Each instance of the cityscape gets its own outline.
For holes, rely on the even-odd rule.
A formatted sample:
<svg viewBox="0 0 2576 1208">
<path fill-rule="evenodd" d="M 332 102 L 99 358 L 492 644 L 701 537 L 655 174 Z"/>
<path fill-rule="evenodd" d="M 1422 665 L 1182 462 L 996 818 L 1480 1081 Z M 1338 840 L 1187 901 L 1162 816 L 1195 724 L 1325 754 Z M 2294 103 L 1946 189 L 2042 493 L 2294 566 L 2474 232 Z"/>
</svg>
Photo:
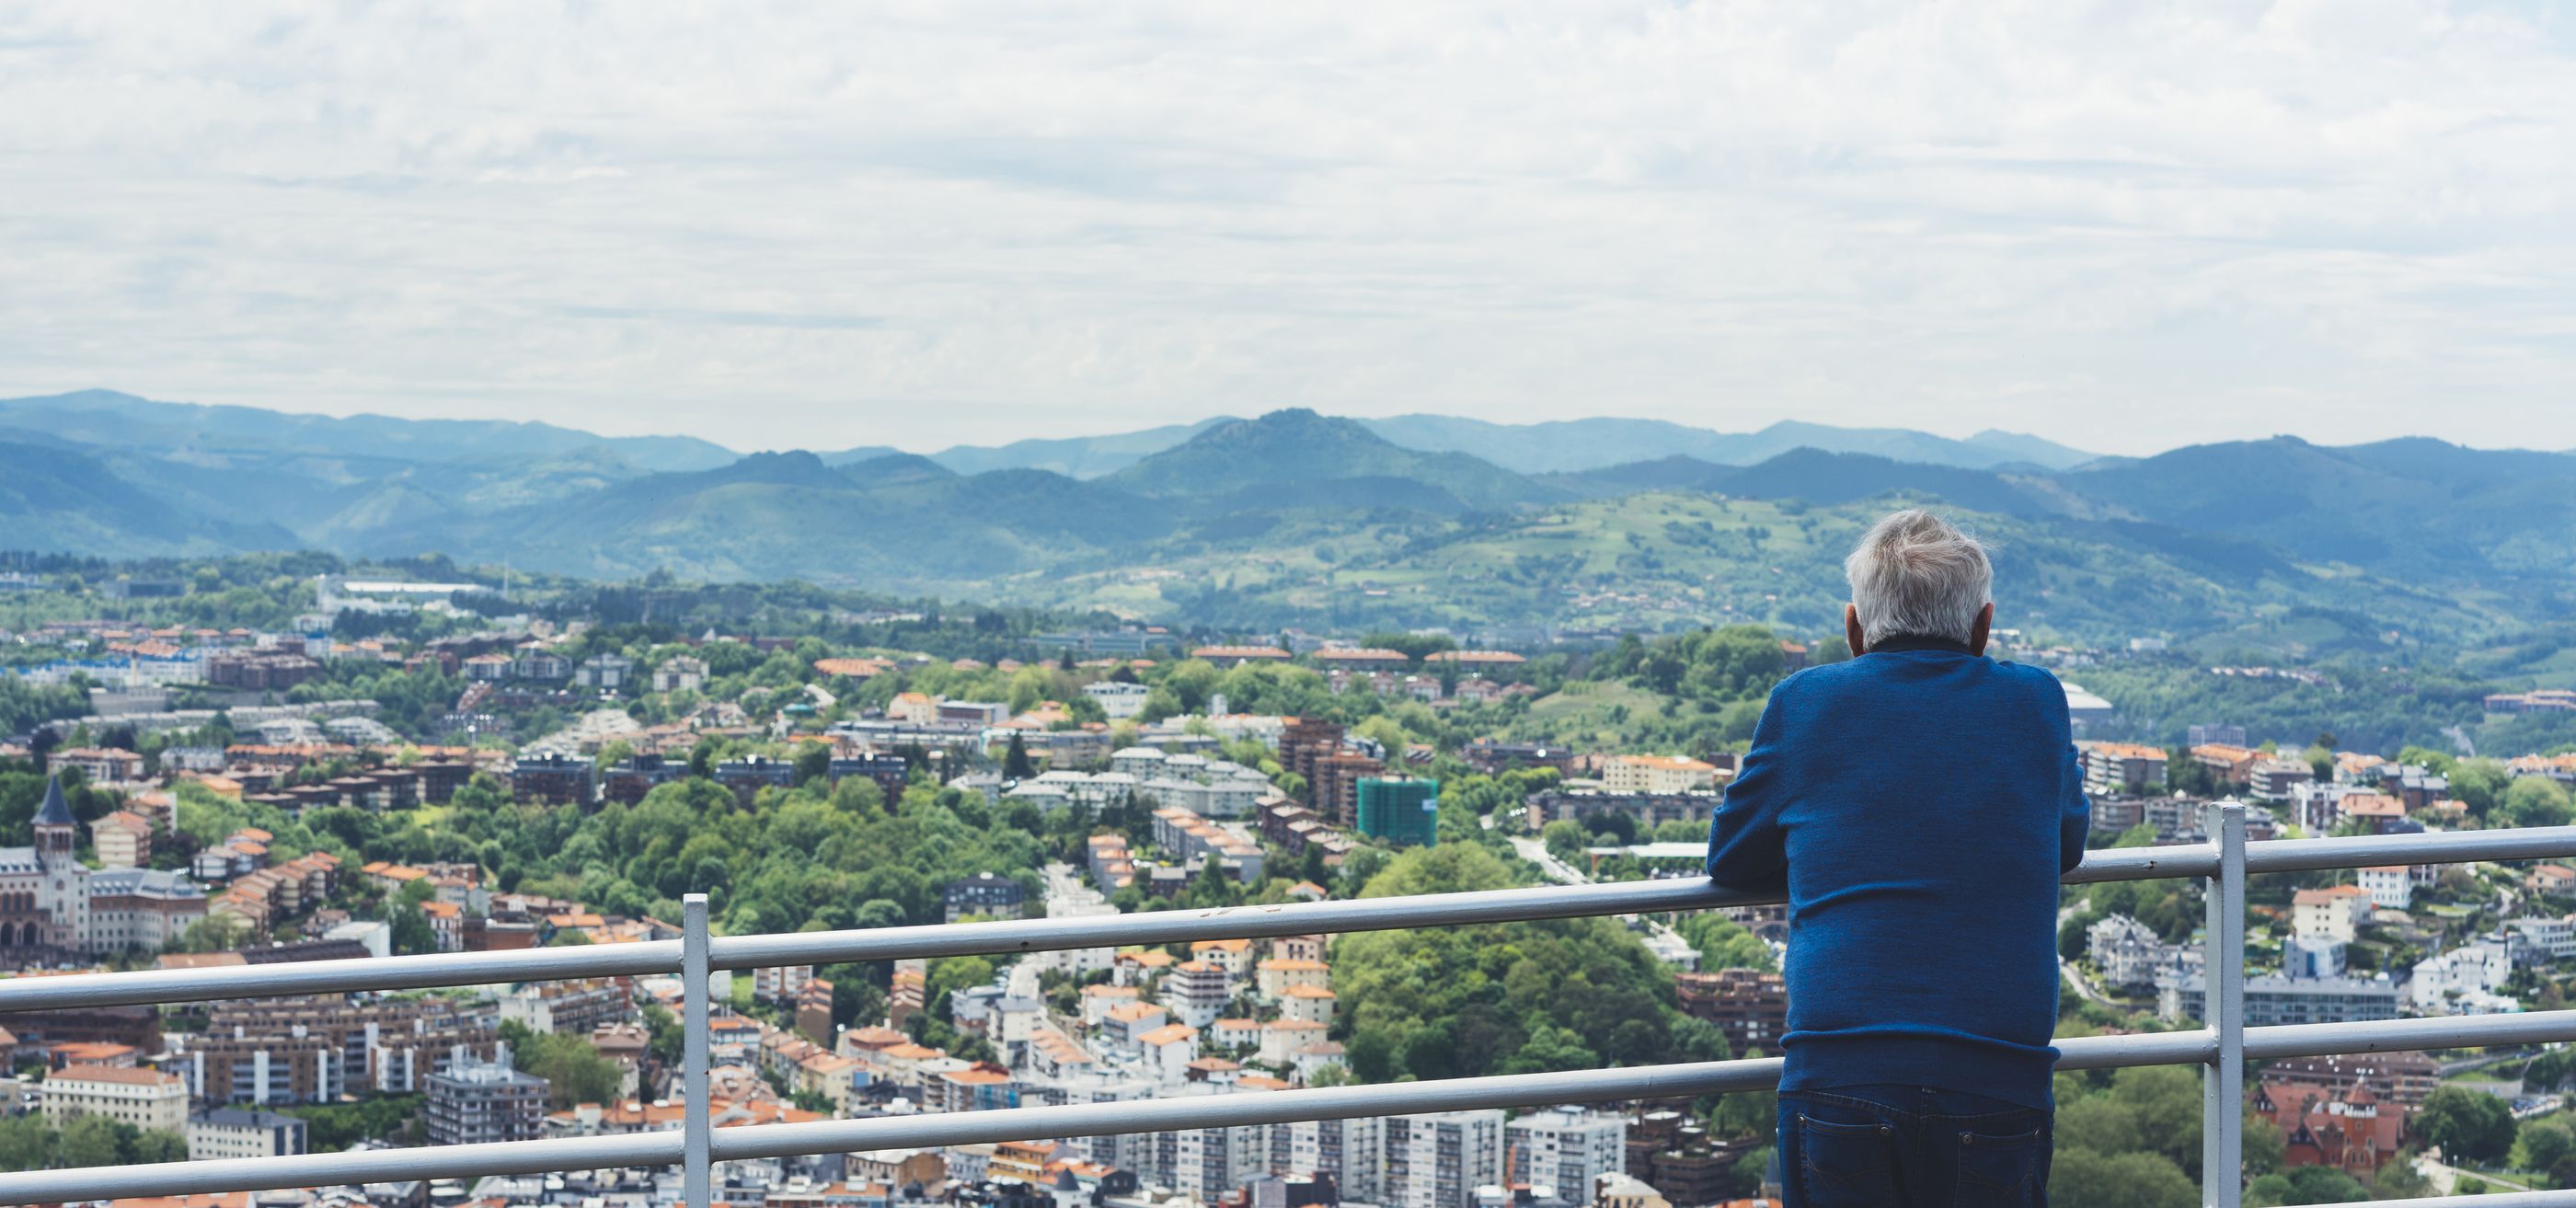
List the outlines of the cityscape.
<svg viewBox="0 0 2576 1208">
<path fill-rule="evenodd" d="M 1504 649 L 1452 632 L 1219 631 L 827 591 L 413 578 L 422 568 L 267 555 L 125 564 L 20 554 L 5 608 L 9 744 L 0 748 L 0 949 L 20 974 L 251 965 L 673 940 L 682 894 L 707 893 L 720 934 L 1087 916 L 1700 875 L 1707 828 L 1770 686 L 1836 651 L 1817 629 L 1734 625 Z M 712 982 L 709 1109 L 718 1127 L 1283 1090 L 1774 1053 L 1786 1023 L 1780 906 L 1603 919 L 750 970 Z M 493 987 L 6 1015 L 16 1061 L 7 1163 L 147 1162 L 649 1132 L 680 1127 L 680 978 L 614 977 Z M 1777 1192 L 1763 1096 L 1735 1095 L 966 1145 L 721 1164 L 722 1199 L 787 1205 L 1364 1203 L 1424 1208 L 1751 1204 Z M 2000 630 L 1995 652 L 2065 676 L 2097 848 L 2203 843 L 2215 801 L 2243 801 L 2252 842 L 2565 824 L 2576 750 L 2353 749 L 2281 707 L 2280 694 L 2341 697 L 2338 666 L 2201 665 L 2152 639 L 2085 645 Z M 2510 1013 L 2563 1006 L 2576 949 L 2576 860 L 2260 875 L 2251 882 L 2244 1006 L 2248 1026 Z M 2576 1169 L 2557 1048 L 2276 1060 L 2247 1076 L 2251 1193 L 2545 1184 Z M 2061 913 L 2062 1037 L 2198 1027 L 2206 1007 L 2197 882 L 2071 886 Z M 2197 1102 L 2187 1070 L 2060 1075 L 2059 1185 L 2189 1185 L 2198 1139 L 2159 1141 L 2149 1121 Z M 677 1171 L 637 1169 L 453 1184 L 471 1203 L 668 1202 Z M 2130 686 L 2148 668 L 2242 691 L 2272 722 L 2145 720 L 2081 684 Z M 2490 684 L 2477 734 L 2576 721 L 2576 692 Z M 260 1193 L 256 1203 L 391 1203 L 453 1193 L 411 1184 Z"/>
<path fill-rule="evenodd" d="M 1437 0 L 1342 4 L 514 0 L 506 5 L 20 0 L 0 7 L 0 1207 L 176 1208 L 2242 1208 L 2354 1203 L 2576 1208 L 2576 146 L 2576 7 L 2514 0 L 2163 0 L 2159 3 Z"/>
</svg>

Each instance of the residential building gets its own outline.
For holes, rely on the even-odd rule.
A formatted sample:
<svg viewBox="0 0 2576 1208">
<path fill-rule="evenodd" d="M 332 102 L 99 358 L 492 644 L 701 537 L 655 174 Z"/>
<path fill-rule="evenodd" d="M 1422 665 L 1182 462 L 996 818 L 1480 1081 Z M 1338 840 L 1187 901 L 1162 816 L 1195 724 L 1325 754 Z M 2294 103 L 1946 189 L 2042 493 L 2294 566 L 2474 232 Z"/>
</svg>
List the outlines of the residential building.
<svg viewBox="0 0 2576 1208">
<path fill-rule="evenodd" d="M 533 1032 L 588 1035 L 602 1026 L 627 1020 L 635 1011 L 631 986 L 625 978 L 601 978 L 585 980 L 525 983 L 500 998 L 501 1020 L 519 1023 Z"/>
<path fill-rule="evenodd" d="M 2398 1017 L 2399 987 L 2384 978 L 2333 977 L 2323 978 L 2296 978 L 2266 974 L 2245 978 L 2245 1027 L 2393 1019 Z M 2159 987 L 2159 1011 L 2168 1020 L 2202 1019 L 2205 1008 L 2205 974 L 2198 971 L 2168 981 Z"/>
<path fill-rule="evenodd" d="M 2365 1085 L 2356 1083 L 2337 1096 L 2324 1096 L 2290 1083 L 2276 1081 L 2267 1073 L 2249 1092 L 2251 1111 L 2275 1127 L 2284 1140 L 2283 1163 L 2286 1167 L 2328 1166 L 2364 1180 L 2407 1145 L 2406 1108 L 2383 1101 Z"/>
<path fill-rule="evenodd" d="M 633 676 L 633 662 L 619 653 L 603 652 L 584 659 L 577 666 L 575 677 L 578 686 L 609 692 L 622 691 Z"/>
<path fill-rule="evenodd" d="M 2418 962 L 2411 971 L 2407 987 L 2409 1008 L 2418 1015 L 2461 1015 L 2515 1013 L 2521 1008 L 2515 1000 L 2502 994 L 2514 970 L 2514 939 L 2490 939 L 2469 942 Z"/>
<path fill-rule="evenodd" d="M 2524 948 L 2535 957 L 2553 961 L 2576 957 L 2576 913 L 2555 918 L 2525 918 L 2512 920 L 2509 925 L 2521 938 Z"/>
<path fill-rule="evenodd" d="M 1782 975 L 1753 969 L 1738 968 L 1676 973 L 1678 1004 L 1684 1013 L 1713 1024 L 1726 1036 L 1731 1052 L 1740 1057 L 1758 1051 L 1777 1056 L 1785 1033 L 1788 998 Z"/>
<path fill-rule="evenodd" d="M 2153 930 L 2129 915 L 2113 914 L 2093 923 L 2087 930 L 2087 954 L 2106 986 L 2118 989 L 2144 990 L 2156 987 L 2160 975 L 2177 972 L 2190 963 L 2190 947 L 2165 944 Z"/>
<path fill-rule="evenodd" d="M 1379 1203 L 1383 1194 L 1384 1120 L 1372 1116 L 1345 1120 L 1305 1121 L 1278 1124 L 1271 1127 L 1269 1165 L 1273 1171 L 1309 1172 L 1331 1177 L 1343 1200 L 1355 1203 Z"/>
<path fill-rule="evenodd" d="M 56 1127 L 78 1115 L 96 1115 L 139 1129 L 183 1133 L 188 1118 L 188 1094 L 186 1084 L 176 1076 L 156 1070 L 115 1066 L 71 1065 L 48 1075 L 38 1088 L 43 1113 Z"/>
<path fill-rule="evenodd" d="M 1285 662 L 1292 657 L 1289 651 L 1275 646 L 1251 645 L 1217 645 L 1197 647 L 1191 651 L 1190 658 L 1206 660 L 1222 670 L 1247 662 Z"/>
<path fill-rule="evenodd" d="M 975 916 L 1000 919 L 1017 919 L 1023 916 L 1027 894 L 1025 886 L 1016 879 L 987 871 L 946 883 L 942 890 L 945 908 L 945 921 L 953 923 Z"/>
<path fill-rule="evenodd" d="M 2283 940 L 2283 976 L 2295 979 L 2319 979 L 2343 976 L 2347 970 L 2347 947 L 2342 941 L 2322 938 L 2303 938 L 2292 936 Z"/>
<path fill-rule="evenodd" d="M 1270 1144 L 1265 1126 L 1240 1126 L 1182 1130 L 1151 1135 L 1141 1154 L 1139 1177 L 1189 1194 L 1197 1203 L 1214 1205 L 1266 1170 Z"/>
<path fill-rule="evenodd" d="M 1272 957 L 1259 960 L 1255 966 L 1256 993 L 1264 999 L 1276 999 L 1283 990 L 1293 986 L 1311 986 L 1329 989 L 1330 967 L 1321 960 Z"/>
<path fill-rule="evenodd" d="M 807 964 L 778 966 L 764 966 L 753 969 L 753 996 L 756 1001 L 775 1003 L 793 1003 L 814 979 L 814 966 Z"/>
<path fill-rule="evenodd" d="M 1109 680 L 1083 685 L 1083 692 L 1101 706 L 1104 716 L 1112 722 L 1130 719 L 1140 714 L 1150 690 L 1143 683 Z"/>
<path fill-rule="evenodd" d="M 279 1113 L 250 1109 L 216 1108 L 187 1119 L 185 1131 L 190 1161 L 302 1155 L 308 1152 L 308 1126 L 305 1120 Z"/>
<path fill-rule="evenodd" d="M 601 775 L 601 797 L 603 801 L 637 804 L 655 787 L 684 778 L 688 770 L 686 762 L 655 753 L 636 753 L 606 769 Z"/>
<path fill-rule="evenodd" d="M 1611 794 L 1663 795 L 1711 791 L 1715 786 L 1718 770 L 1715 765 L 1685 756 L 1623 755 L 1610 758 L 1603 766 L 1601 777 L 1602 789 Z"/>
<path fill-rule="evenodd" d="M 2327 888 L 2299 890 L 2293 896 L 2293 933 L 2299 937 L 2332 939 L 2351 944 L 2358 936 L 2359 927 L 2369 919 L 2373 906 L 2370 895 L 2358 885 L 2340 885 Z"/>
<path fill-rule="evenodd" d="M 523 753 L 517 758 L 509 775 L 513 797 L 522 802 L 588 805 L 594 802 L 592 761 L 563 752 L 545 751 L 531 754 Z"/>
<path fill-rule="evenodd" d="M 1356 789 L 1357 828 L 1362 835 L 1404 846 L 1429 846 L 1437 843 L 1437 781 L 1423 778 L 1390 778 L 1368 777 L 1359 780 Z"/>
<path fill-rule="evenodd" d="M 2409 867 L 2402 865 L 2358 869 L 2357 884 L 2368 897 L 2375 908 L 2402 911 L 2409 908 L 2414 881 Z"/>
<path fill-rule="evenodd" d="M 748 805 L 762 788 L 791 788 L 795 782 L 794 762 L 789 759 L 752 753 L 739 758 L 721 761 L 714 766 L 713 777 L 718 784 L 732 791 L 738 801 Z"/>
<path fill-rule="evenodd" d="M 2088 742 L 2081 745 L 2087 792 L 2093 794 L 2126 794 L 2139 795 L 2161 793 L 2165 789 L 2167 753 L 2159 748 L 2140 744 L 2112 742 Z"/>
<path fill-rule="evenodd" d="M 658 694 L 683 691 L 692 692 L 702 691 L 709 672 L 707 665 L 703 660 L 684 655 L 669 659 L 655 669 L 652 675 L 652 690 Z"/>
<path fill-rule="evenodd" d="M 2247 746 L 2247 733 L 2243 726 L 2212 723 L 2190 725 L 2187 729 L 2187 746 L 2193 748 L 2211 745 L 2223 745 L 2242 748 Z"/>
<path fill-rule="evenodd" d="M 151 950 L 162 948 L 208 916 L 210 905 L 204 889 L 178 872 L 128 867 L 103 869 L 86 875 L 88 932 L 82 939 L 82 950 L 101 955 L 138 949 Z"/>
<path fill-rule="evenodd" d="M 146 760 L 138 752 L 116 748 L 66 748 L 53 751 L 47 757 L 47 765 L 55 769 L 78 769 L 88 782 L 130 782 L 143 780 Z"/>
<path fill-rule="evenodd" d="M 509 1064 L 505 1047 L 498 1060 L 488 1062 L 465 1059 L 428 1078 L 422 1115 L 426 1137 L 432 1146 L 530 1140 L 542 1137 L 549 1085 L 547 1079 L 517 1071 Z"/>
<path fill-rule="evenodd" d="M 1526 823 L 1533 832 L 1556 820 L 1571 820 L 1583 825 L 1593 818 L 1617 814 L 1630 818 L 1642 835 L 1667 822 L 1705 823 L 1724 798 L 1715 791 L 1671 794 L 1615 793 L 1581 789 L 1552 789 L 1529 795 L 1524 801 Z"/>
<path fill-rule="evenodd" d="M 902 755 L 890 752 L 866 751 L 855 754 L 835 757 L 828 762 L 827 773 L 834 785 L 850 777 L 863 777 L 876 784 L 890 811 L 904 792 L 910 773 L 910 764 Z"/>
<path fill-rule="evenodd" d="M 1510 1157 L 1509 1183 L 1554 1189 L 1560 1199 L 1580 1200 L 1603 1175 L 1625 1174 L 1627 1119 L 1619 1114 L 1559 1108 L 1531 1113 L 1510 1121 L 1504 1130 Z"/>
<path fill-rule="evenodd" d="M 1205 1028 L 1221 1016 L 1231 996 L 1230 980 L 1223 968 L 1211 962 L 1195 960 L 1175 965 L 1164 977 L 1160 995 L 1162 1004 L 1178 1019 L 1194 1028 Z"/>
<path fill-rule="evenodd" d="M 419 1090 L 430 1074 L 446 1069 L 460 1049 L 472 1059 L 493 1060 L 501 1051 L 493 1018 L 477 1007 L 445 999 L 381 999 L 355 1004 L 338 995 L 222 1002 L 211 1009 L 207 1028 L 188 1042 L 180 1060 L 169 1067 L 186 1078 L 191 1094 L 204 1102 L 265 1104 L 334 1102 L 341 1094 L 371 1090 L 393 1094 Z"/>
<path fill-rule="evenodd" d="M 1391 1116 L 1384 1119 L 1384 1190 L 1382 1202 L 1392 1208 L 1475 1208 L 1477 1188 L 1504 1182 L 1504 1115 L 1499 1109 Z"/>
<path fill-rule="evenodd" d="M 2252 764 L 2246 784 L 2251 795 L 2258 799 L 2271 802 L 2285 802 L 2291 800 L 2300 787 L 2315 780 L 2314 768 L 2304 761 L 2293 759 L 2264 759 Z"/>
<path fill-rule="evenodd" d="M 141 815 L 127 810 L 116 810 L 90 823 L 93 846 L 102 869 L 145 868 L 150 862 L 153 832 L 152 824 Z"/>
</svg>

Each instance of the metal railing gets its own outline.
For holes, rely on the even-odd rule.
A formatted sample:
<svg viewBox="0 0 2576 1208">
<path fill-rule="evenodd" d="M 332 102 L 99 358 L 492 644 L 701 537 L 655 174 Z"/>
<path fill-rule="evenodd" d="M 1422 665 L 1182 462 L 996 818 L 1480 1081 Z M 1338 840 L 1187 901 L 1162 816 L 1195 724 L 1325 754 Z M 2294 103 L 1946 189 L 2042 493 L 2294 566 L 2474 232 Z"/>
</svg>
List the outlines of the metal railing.
<svg viewBox="0 0 2576 1208">
<path fill-rule="evenodd" d="M 710 935 L 705 896 L 685 899 L 682 940 L 600 946 L 0 980 L 0 1023 L 12 1012 L 337 992 L 402 990 L 595 977 L 678 974 L 685 988 L 681 1131 L 326 1154 L 0 1173 L 0 1204 L 47 1203 L 680 1164 L 687 1208 L 709 1206 L 715 1161 L 1165 1131 L 1458 1110 L 1687 1097 L 1774 1087 L 1782 1061 L 1769 1058 L 1112 1103 L 712 1128 L 708 1093 L 710 976 L 715 970 L 959 956 L 1682 911 L 1780 902 L 1693 878 L 1139 914 L 730 937 Z M 2219 807 L 2214 838 L 2195 845 L 2096 851 L 2064 879 L 2069 884 L 2191 877 L 2208 879 L 2204 1029 L 2060 1040 L 2060 1070 L 2182 1064 L 2204 1066 L 2204 1203 L 2235 1208 L 2240 1197 L 2243 1060 L 2576 1040 L 2576 1011 L 2245 1028 L 2243 966 L 2245 878 L 2256 873 L 2576 856 L 2576 826 L 2245 843 L 2242 806 Z M 2576 1208 L 2574 1190 L 2484 1197 L 2485 1205 Z"/>
</svg>

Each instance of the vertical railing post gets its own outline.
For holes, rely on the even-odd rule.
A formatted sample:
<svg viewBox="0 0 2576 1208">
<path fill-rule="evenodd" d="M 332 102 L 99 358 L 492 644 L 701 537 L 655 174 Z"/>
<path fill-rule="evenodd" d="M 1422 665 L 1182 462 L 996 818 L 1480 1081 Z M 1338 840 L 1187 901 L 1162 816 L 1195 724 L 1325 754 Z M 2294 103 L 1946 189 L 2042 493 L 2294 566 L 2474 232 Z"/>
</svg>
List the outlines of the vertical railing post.
<svg viewBox="0 0 2576 1208">
<path fill-rule="evenodd" d="M 710 1001 L 712 992 L 709 962 L 709 907 L 705 893 L 686 894 L 683 904 L 684 1071 L 683 1105 L 685 1137 L 684 1208 L 712 1208 L 711 1168 Z"/>
<path fill-rule="evenodd" d="M 2245 806 L 2232 800 L 2213 805 L 2205 822 L 2218 852 L 2218 867 L 2205 893 L 2204 1016 L 2218 1039 L 2213 1060 L 2204 1073 L 2203 1201 L 2212 1208 L 2239 1208 L 2243 1186 L 2242 1165 L 2245 900 Z"/>
</svg>

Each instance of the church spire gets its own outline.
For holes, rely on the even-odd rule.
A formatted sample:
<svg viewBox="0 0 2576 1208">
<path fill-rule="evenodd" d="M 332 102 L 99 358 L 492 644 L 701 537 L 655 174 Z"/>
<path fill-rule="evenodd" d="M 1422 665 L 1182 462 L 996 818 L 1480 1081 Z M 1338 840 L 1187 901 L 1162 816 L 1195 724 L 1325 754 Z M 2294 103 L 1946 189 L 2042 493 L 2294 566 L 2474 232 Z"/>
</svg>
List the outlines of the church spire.
<svg viewBox="0 0 2576 1208">
<path fill-rule="evenodd" d="M 49 776 L 45 795 L 41 806 L 33 821 L 38 826 L 53 826 L 76 827 L 77 823 L 68 805 L 61 786 L 59 772 Z"/>
</svg>

